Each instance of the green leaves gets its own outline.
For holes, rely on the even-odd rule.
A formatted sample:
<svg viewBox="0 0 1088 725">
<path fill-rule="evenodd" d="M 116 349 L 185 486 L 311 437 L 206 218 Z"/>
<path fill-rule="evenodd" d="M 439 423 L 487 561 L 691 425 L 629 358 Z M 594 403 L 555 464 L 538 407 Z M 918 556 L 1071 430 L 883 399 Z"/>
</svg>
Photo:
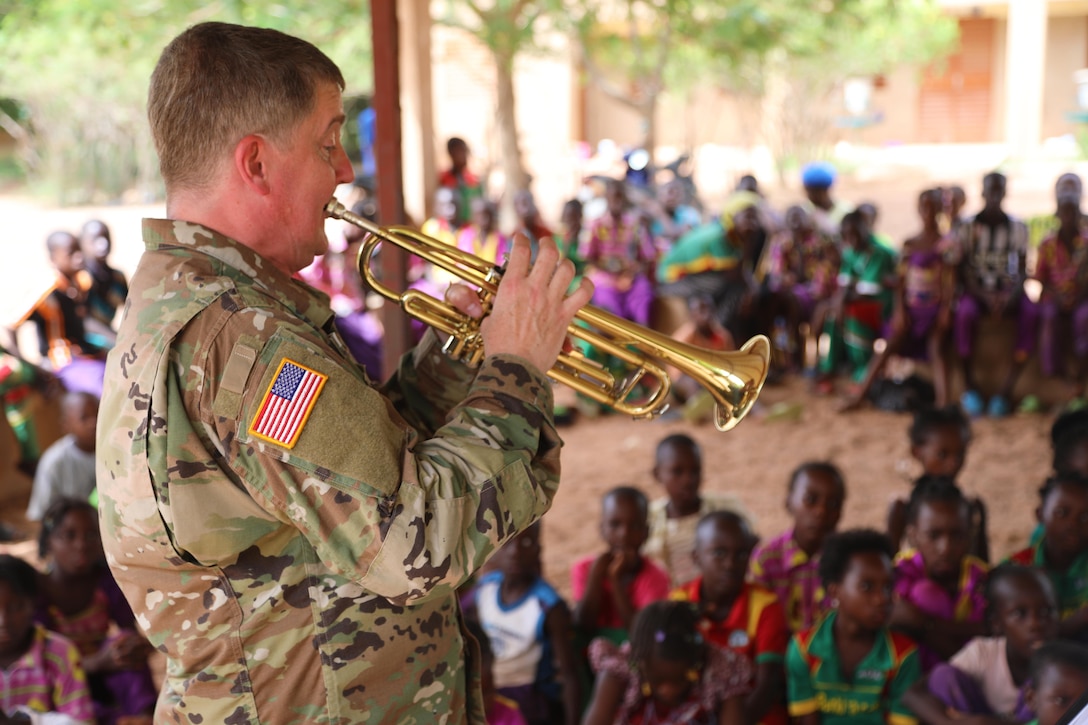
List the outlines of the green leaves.
<svg viewBox="0 0 1088 725">
<path fill-rule="evenodd" d="M 185 27 L 211 19 L 275 28 L 311 40 L 341 66 L 348 84 L 348 95 L 370 91 L 372 83 L 368 0 L 328 0 L 318 4 L 296 0 L 261 2 L 253 0 L 222 0 L 205 4 L 177 0 L 40 0 L 33 2 L 0 4 L 0 47 L 0 98 L 13 99 L 26 114 L 17 121 L 25 133 L 18 140 L 34 178 L 63 203 L 113 200 L 132 190 L 142 197 L 159 194 L 157 162 L 148 133 L 145 112 L 148 79 L 163 47 Z"/>
</svg>

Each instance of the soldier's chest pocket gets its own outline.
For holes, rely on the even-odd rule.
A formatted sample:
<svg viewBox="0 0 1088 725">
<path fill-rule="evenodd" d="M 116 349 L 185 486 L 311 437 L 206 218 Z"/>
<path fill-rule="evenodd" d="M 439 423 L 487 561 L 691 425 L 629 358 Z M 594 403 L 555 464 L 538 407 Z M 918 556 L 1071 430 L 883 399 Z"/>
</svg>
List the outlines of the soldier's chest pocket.
<svg viewBox="0 0 1088 725">
<path fill-rule="evenodd" d="M 237 440 L 340 488 L 358 490 L 362 495 L 385 497 L 395 492 L 400 485 L 403 450 L 407 431 L 384 397 L 369 385 L 352 363 L 329 354 L 304 339 L 288 332 L 278 332 L 263 346 L 248 377 L 239 412 Z"/>
</svg>

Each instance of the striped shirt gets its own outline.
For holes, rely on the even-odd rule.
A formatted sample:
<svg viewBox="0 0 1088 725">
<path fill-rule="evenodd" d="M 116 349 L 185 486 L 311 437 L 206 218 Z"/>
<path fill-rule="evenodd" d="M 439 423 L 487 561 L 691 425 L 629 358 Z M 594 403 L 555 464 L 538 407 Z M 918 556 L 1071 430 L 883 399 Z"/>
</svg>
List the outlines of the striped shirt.
<svg viewBox="0 0 1088 725">
<path fill-rule="evenodd" d="M 89 723 L 94 721 L 93 708 L 85 676 L 80 666 L 80 657 L 76 648 L 70 641 L 35 624 L 32 644 L 25 654 L 5 669 L 0 669 L 0 710 L 9 715 L 17 710 L 39 713 L 59 713 L 79 722 Z"/>
<path fill-rule="evenodd" d="M 795 542 L 792 529 L 756 549 L 750 561 L 749 578 L 774 592 L 785 610 L 787 624 L 794 633 L 811 627 L 828 608 L 827 597 L 819 577 L 819 556 L 809 557 Z"/>
</svg>

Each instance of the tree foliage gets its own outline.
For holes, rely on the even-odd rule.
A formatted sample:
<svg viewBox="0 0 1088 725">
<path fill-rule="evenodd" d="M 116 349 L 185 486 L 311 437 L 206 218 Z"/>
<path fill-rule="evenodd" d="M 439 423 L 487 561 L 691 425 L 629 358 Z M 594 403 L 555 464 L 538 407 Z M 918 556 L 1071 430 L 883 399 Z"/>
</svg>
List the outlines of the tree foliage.
<svg viewBox="0 0 1088 725">
<path fill-rule="evenodd" d="M 0 97 L 14 100 L 22 112 L 13 115 L 0 109 L 0 126 L 19 141 L 22 160 L 33 179 L 45 181 L 62 203 L 115 199 L 133 188 L 146 197 L 159 192 L 157 165 L 145 118 L 147 81 L 163 47 L 184 28 L 201 21 L 218 20 L 274 28 L 312 41 L 342 67 L 348 83 L 348 93 L 362 93 L 372 88 L 368 0 L 328 0 L 317 5 L 299 0 L 264 2 L 253 0 L 222 0 L 200 5 L 179 0 L 43 0 L 5 5 L 0 20 Z"/>
<path fill-rule="evenodd" d="M 653 116 L 659 96 L 663 91 L 684 92 L 710 83 L 758 99 L 764 106 L 794 103 L 792 110 L 804 113 L 850 76 L 886 73 L 898 66 L 924 63 L 948 50 L 956 38 L 956 22 L 942 15 L 934 0 L 621 0 L 569 0 L 567 11 L 589 78 L 606 94 L 642 114 L 648 147 L 654 144 Z M 796 151 L 788 146 L 809 144 L 812 138 L 780 144 L 779 153 Z"/>
</svg>

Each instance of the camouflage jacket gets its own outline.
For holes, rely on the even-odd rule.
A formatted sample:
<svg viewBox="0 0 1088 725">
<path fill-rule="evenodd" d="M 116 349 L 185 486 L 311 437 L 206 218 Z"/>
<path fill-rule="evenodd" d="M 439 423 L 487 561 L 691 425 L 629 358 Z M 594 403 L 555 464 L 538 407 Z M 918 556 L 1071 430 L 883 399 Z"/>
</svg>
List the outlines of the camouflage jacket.
<svg viewBox="0 0 1088 725">
<path fill-rule="evenodd" d="M 516 357 L 491 356 L 473 374 L 440 354 L 433 333 L 405 357 L 390 383 L 377 390 L 334 332 L 327 298 L 281 272 L 253 251 L 208 229 L 180 221 L 144 220 L 145 253 L 134 276 L 116 346 L 110 355 L 98 431 L 98 481 L 103 539 L 110 566 L 150 641 L 167 656 L 166 678 L 156 713 L 156 722 L 235 723 L 484 722 L 475 648 L 467 646 L 455 592 L 500 544 L 548 510 L 558 484 L 560 441 L 553 426 L 551 388 L 539 372 Z"/>
</svg>

